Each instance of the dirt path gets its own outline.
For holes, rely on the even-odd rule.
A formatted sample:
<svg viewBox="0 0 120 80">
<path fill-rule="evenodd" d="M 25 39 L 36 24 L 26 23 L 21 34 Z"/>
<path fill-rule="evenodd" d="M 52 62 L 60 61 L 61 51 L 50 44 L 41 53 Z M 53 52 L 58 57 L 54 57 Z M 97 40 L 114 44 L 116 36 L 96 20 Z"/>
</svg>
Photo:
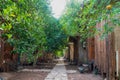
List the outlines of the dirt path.
<svg viewBox="0 0 120 80">
<path fill-rule="evenodd" d="M 0 76 L 1 78 L 2 76 L 3 80 L 44 80 L 45 78 L 48 74 L 48 72 L 13 72 L 9 73 L 1 73 Z"/>
<path fill-rule="evenodd" d="M 72 73 L 68 73 L 68 80 L 103 80 L 99 75 L 87 74 L 74 73 L 70 74 Z"/>
<path fill-rule="evenodd" d="M 67 72 L 68 80 L 103 80 L 100 75 L 95 75 L 91 73 L 80 73 L 77 68 L 78 68 L 78 67 L 74 65 L 70 65 L 66 64 L 65 66 L 67 70 Z"/>
<path fill-rule="evenodd" d="M 82 74 L 77 70 L 77 66 L 68 65 L 63 62 L 63 60 L 59 60 L 58 62 L 59 62 L 52 70 L 50 69 L 35 69 L 37 68 L 33 69 L 24 69 L 18 72 L 1 73 L 0 74 L 0 78 L 5 78 L 2 80 L 104 80 L 98 75 L 96 75 L 89 73 L 90 74 L 86 73 Z"/>
<path fill-rule="evenodd" d="M 50 73 L 50 72 L 54 67 L 56 63 L 41 63 L 37 65 L 33 67 L 34 66 L 24 66 L 23 69 L 20 70 L 16 72 L 6 72 L 0 73 L 0 80 L 1 80 L 2 77 L 3 79 L 4 80 L 45 80 L 46 76 L 47 78 L 48 73 Z"/>
</svg>

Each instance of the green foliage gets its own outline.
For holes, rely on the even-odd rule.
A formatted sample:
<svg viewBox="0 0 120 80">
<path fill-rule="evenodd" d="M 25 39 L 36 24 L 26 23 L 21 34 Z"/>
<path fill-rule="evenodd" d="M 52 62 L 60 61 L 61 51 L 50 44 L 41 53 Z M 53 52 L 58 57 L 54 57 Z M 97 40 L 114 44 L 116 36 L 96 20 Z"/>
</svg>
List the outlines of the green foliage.
<svg viewBox="0 0 120 80">
<path fill-rule="evenodd" d="M 8 37 L 7 41 L 14 47 L 13 53 L 25 54 L 26 55 L 28 59 L 33 60 L 32 57 L 34 57 L 40 54 L 35 54 L 33 53 L 37 50 L 39 50 L 41 53 L 44 48 L 45 40 L 46 37 L 45 36 L 44 30 L 45 20 L 44 18 L 51 14 L 50 13 L 50 12 L 47 5 L 46 1 L 38 0 L 20 0 L 15 2 L 11 0 L 5 1 L 3 0 L 2 2 L 6 5 L 1 11 L 2 16 L 6 22 L 2 23 L 2 25 L 5 25 L 1 27 L 4 29 L 5 33 Z M 2 6 L 2 3 L 1 4 Z M 39 5 L 40 4 L 42 5 Z M 44 8 L 46 9 L 43 9 Z"/>
<path fill-rule="evenodd" d="M 61 19 L 61 24 L 63 25 L 63 29 L 66 33 L 66 34 L 74 36 L 79 34 L 81 38 L 81 41 L 84 41 L 86 38 L 91 37 L 98 33 L 102 33 L 104 36 L 109 33 L 113 31 L 115 26 L 119 26 L 120 24 L 120 2 L 116 0 L 106 0 L 108 1 L 104 0 L 86 0 L 81 3 L 80 4 L 79 0 L 75 1 L 77 0 L 70 0 L 70 2 L 68 4 L 64 14 L 63 15 Z M 97 30 L 95 27 L 97 23 L 101 22 L 102 21 L 107 21 L 102 31 Z M 106 9 L 106 6 L 110 4 L 111 6 L 112 4 L 112 8 L 110 10 Z M 111 24 L 113 25 L 108 25 Z"/>
<path fill-rule="evenodd" d="M 47 0 L 0 0 L 0 28 L 4 30 L 4 36 L 6 41 L 9 42 L 14 49 L 13 49 L 12 53 L 16 53 L 20 55 L 20 57 L 26 56 L 26 57 L 29 62 L 33 61 L 35 62 L 40 55 L 41 57 L 41 54 L 43 51 L 52 52 L 62 49 L 64 46 L 65 41 L 66 43 L 66 36 L 63 32 L 59 23 L 56 19 L 52 17 L 51 10 L 49 6 L 49 1 Z"/>
<path fill-rule="evenodd" d="M 88 37 L 95 36 L 93 35 L 97 33 L 101 33 L 104 35 L 103 36 L 113 31 L 114 27 L 115 26 L 119 26 L 120 24 L 120 2 L 116 0 L 107 0 L 109 1 L 103 0 L 87 0 L 81 3 L 79 0 L 70 0 L 63 15 L 60 19 L 61 20 L 57 20 L 52 16 L 50 7 L 49 6 L 49 1 L 47 0 L 0 0 L 0 30 L 4 30 L 3 39 L 4 39 L 9 42 L 14 49 L 11 53 L 18 53 L 18 54 L 27 56 L 28 60 L 31 61 L 36 61 L 36 59 L 40 56 L 43 51 L 50 52 L 55 52 L 60 50 L 64 48 L 67 42 L 68 37 L 71 36 L 76 36 L 80 35 L 81 41 L 86 41 L 84 40 Z M 102 20 L 106 20 L 107 21 L 102 30 L 104 31 L 102 31 L 95 28 L 96 23 L 98 23 L 102 21 Z M 105 7 L 110 4 L 112 5 L 112 9 L 109 10 Z M 113 25 L 109 25 L 110 22 Z"/>
<path fill-rule="evenodd" d="M 63 57 L 63 51 L 58 51 L 54 52 L 57 54 L 54 54 L 58 57 Z"/>
<path fill-rule="evenodd" d="M 62 28 L 67 35 L 69 36 L 73 36 L 77 34 L 78 34 L 79 30 L 78 31 L 79 24 L 76 23 L 76 19 L 74 18 L 78 17 L 77 14 L 78 13 L 80 9 L 80 5 L 78 1 L 76 0 L 72 1 L 74 0 L 70 0 L 70 1 L 67 5 L 65 12 L 61 18 L 60 17 L 60 22 L 63 27 Z"/>
<path fill-rule="evenodd" d="M 66 44 L 67 39 L 65 38 L 67 38 L 66 34 L 62 31 L 61 26 L 59 22 L 59 21 L 54 18 L 49 19 L 50 21 L 49 20 L 50 23 L 48 24 L 50 25 L 45 28 L 46 38 L 46 45 L 45 43 L 46 48 L 46 52 L 56 52 L 58 50 L 62 50 Z"/>
</svg>

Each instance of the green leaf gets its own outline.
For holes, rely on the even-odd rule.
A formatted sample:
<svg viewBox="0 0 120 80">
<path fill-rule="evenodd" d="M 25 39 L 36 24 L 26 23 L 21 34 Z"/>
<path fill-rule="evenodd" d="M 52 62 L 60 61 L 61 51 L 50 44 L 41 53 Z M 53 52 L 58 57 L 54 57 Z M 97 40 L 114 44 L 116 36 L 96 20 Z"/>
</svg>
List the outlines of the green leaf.
<svg viewBox="0 0 120 80">
<path fill-rule="evenodd" d="M 9 38 L 12 38 L 12 34 L 6 34 L 9 40 Z"/>
</svg>

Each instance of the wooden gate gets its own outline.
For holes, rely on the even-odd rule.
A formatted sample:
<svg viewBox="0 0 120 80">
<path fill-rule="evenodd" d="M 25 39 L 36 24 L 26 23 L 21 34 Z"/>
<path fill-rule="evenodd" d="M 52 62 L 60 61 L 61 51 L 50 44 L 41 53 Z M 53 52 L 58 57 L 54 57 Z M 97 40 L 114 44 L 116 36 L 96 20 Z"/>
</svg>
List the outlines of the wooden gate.
<svg viewBox="0 0 120 80">
<path fill-rule="evenodd" d="M 93 61 L 95 58 L 95 50 L 94 45 L 95 47 L 94 38 L 89 38 L 87 39 L 87 43 L 88 55 L 88 59 L 89 61 Z"/>
</svg>

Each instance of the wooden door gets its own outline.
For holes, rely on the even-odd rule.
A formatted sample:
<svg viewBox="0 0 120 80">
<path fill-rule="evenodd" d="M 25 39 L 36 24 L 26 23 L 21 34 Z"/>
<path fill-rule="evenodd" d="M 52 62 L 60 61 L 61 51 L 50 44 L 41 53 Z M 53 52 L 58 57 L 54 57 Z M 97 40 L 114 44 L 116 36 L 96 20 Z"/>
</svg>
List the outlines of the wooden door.
<svg viewBox="0 0 120 80">
<path fill-rule="evenodd" d="M 95 47 L 94 42 L 94 38 L 89 38 L 88 41 L 88 60 L 91 61 L 95 59 L 95 48 L 94 45 Z"/>
</svg>

